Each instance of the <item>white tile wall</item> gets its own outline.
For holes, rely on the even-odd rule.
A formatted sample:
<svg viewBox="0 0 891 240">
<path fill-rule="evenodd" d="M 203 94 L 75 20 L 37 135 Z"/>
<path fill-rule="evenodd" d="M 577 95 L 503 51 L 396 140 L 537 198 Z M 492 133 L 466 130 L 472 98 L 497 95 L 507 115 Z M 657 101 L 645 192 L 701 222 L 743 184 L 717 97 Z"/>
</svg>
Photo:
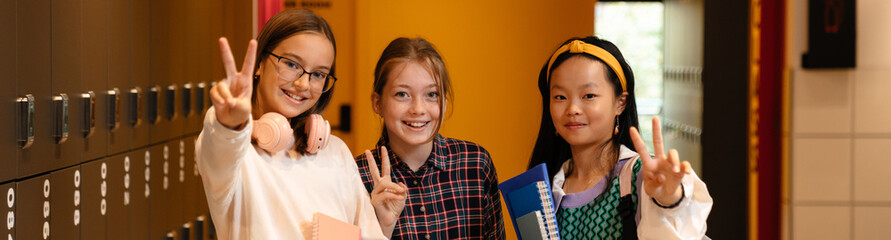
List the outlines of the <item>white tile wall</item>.
<svg viewBox="0 0 891 240">
<path fill-rule="evenodd" d="M 891 29 L 887 25 L 891 20 L 891 1 L 885 0 L 856 0 L 857 30 L 857 68 L 872 68 L 877 67 L 887 69 L 891 64 L 891 44 L 887 44 L 891 37 Z"/>
<path fill-rule="evenodd" d="M 795 70 L 793 74 L 792 111 L 792 130 L 796 133 L 850 133 L 851 129 L 852 105 L 852 90 L 851 71 L 847 70 Z"/>
<path fill-rule="evenodd" d="M 854 197 L 855 201 L 878 201 L 891 202 L 891 174 L 888 173 L 891 171 L 891 139 L 856 139 L 854 142 Z M 890 220 L 887 224 L 891 225 Z"/>
<path fill-rule="evenodd" d="M 800 63 L 800 55 L 807 51 L 807 0 L 790 0 L 788 5 L 787 68 L 792 70 L 791 140 L 790 199 L 788 206 L 791 212 L 783 234 L 783 239 L 808 239 L 891 239 L 891 155 L 891 43 L 891 0 L 857 0 L 857 67 L 853 69 L 823 70 L 802 70 Z"/>
<path fill-rule="evenodd" d="M 891 223 L 891 207 L 854 207 L 854 239 L 862 240 L 881 239 L 891 239 L 891 227 L 889 227 L 889 223 Z"/>
<path fill-rule="evenodd" d="M 798 139 L 793 142 L 793 150 L 791 172 L 793 202 L 810 201 L 850 201 L 851 191 L 851 139 Z"/>
<path fill-rule="evenodd" d="M 856 133 L 891 133 L 891 78 L 891 67 L 885 70 L 866 70 L 858 69 L 854 74 L 855 78 L 854 85 L 854 128 Z M 891 54 L 884 57 L 891 60 Z M 891 16 L 887 19 L 891 22 Z M 891 49 L 891 44 L 887 44 Z M 891 27 L 888 32 L 891 33 Z M 889 35 L 887 39 L 891 39 Z M 888 1 L 890 6 L 891 1 Z"/>
<path fill-rule="evenodd" d="M 831 239 L 849 239 L 851 234 L 851 207 L 817 206 L 805 206 L 803 207 L 794 207 L 792 224 L 793 226 L 793 239 L 798 240 Z"/>
</svg>

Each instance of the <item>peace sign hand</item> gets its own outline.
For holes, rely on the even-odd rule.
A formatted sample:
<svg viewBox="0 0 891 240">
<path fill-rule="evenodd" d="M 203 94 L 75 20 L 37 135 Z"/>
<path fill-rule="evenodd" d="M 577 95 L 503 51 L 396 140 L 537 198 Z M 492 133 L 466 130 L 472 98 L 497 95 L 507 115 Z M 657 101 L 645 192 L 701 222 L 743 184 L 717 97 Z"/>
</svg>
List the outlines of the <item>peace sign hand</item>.
<svg viewBox="0 0 891 240">
<path fill-rule="evenodd" d="M 392 229 L 394 228 L 399 216 L 405 207 L 405 201 L 408 188 L 402 183 L 393 183 L 390 174 L 391 166 L 387 148 L 382 146 L 380 151 L 382 158 L 382 174 L 378 170 L 377 165 L 371 151 L 367 150 L 365 152 L 366 159 L 369 165 L 369 169 L 373 180 L 373 189 L 371 193 L 371 201 L 374 208 L 380 224 L 384 233 L 392 233 Z M 383 228 L 388 228 L 388 232 Z"/>
<path fill-rule="evenodd" d="M 252 81 L 256 56 L 257 42 L 251 39 L 246 53 L 241 72 L 237 72 L 235 61 L 227 40 L 225 37 L 221 37 L 219 41 L 222 57 L 227 76 L 227 78 L 220 81 L 210 90 L 210 95 L 218 121 L 229 129 L 239 129 L 244 126 L 251 116 L 251 109 Z"/>
<path fill-rule="evenodd" d="M 632 127 L 630 133 L 633 143 L 643 162 L 642 174 L 644 187 L 647 194 L 655 199 L 660 205 L 667 206 L 674 204 L 680 199 L 683 193 L 682 191 L 681 181 L 686 174 L 690 174 L 692 171 L 689 161 L 679 162 L 678 152 L 674 149 L 670 150 L 668 156 L 665 155 L 661 130 L 658 117 L 653 117 L 653 142 L 655 154 L 655 159 L 651 158 L 648 152 L 645 144 L 636 128 Z"/>
</svg>

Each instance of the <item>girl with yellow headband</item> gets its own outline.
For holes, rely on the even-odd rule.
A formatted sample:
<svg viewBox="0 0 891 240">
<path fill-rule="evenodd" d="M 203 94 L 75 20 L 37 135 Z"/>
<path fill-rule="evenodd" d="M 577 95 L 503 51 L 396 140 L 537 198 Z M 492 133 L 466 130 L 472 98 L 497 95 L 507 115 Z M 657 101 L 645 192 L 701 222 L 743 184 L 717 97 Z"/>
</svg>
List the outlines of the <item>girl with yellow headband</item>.
<svg viewBox="0 0 891 240">
<path fill-rule="evenodd" d="M 653 119 L 653 140 L 655 155 L 650 156 L 638 131 L 638 118 L 634 93 L 634 76 L 618 48 L 611 42 L 593 37 L 571 39 L 558 48 L 540 72 L 538 84 L 542 99 L 542 117 L 539 134 L 529 164 L 530 168 L 546 162 L 551 179 L 560 236 L 565 239 L 703 239 L 706 229 L 706 219 L 713 203 L 705 185 L 692 170 L 688 161 L 679 162 L 678 152 L 673 149 L 665 155 L 658 118 Z"/>
</svg>

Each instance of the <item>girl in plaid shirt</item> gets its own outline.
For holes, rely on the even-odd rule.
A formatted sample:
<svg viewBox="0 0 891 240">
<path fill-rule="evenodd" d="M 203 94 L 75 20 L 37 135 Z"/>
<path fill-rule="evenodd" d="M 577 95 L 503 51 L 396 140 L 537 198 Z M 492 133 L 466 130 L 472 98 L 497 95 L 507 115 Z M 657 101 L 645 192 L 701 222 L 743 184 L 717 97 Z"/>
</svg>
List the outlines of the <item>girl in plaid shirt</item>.
<svg viewBox="0 0 891 240">
<path fill-rule="evenodd" d="M 483 147 L 471 142 L 443 137 L 438 134 L 448 100 L 452 97 L 450 80 L 442 58 L 429 42 L 420 38 L 399 38 L 392 41 L 381 55 L 376 67 L 372 98 L 373 110 L 381 116 L 384 125 L 380 140 L 374 150 L 356 157 L 358 167 L 384 234 L 394 239 L 501 239 L 505 237 L 497 175 L 489 154 Z"/>
<path fill-rule="evenodd" d="M 706 220 L 713 204 L 705 185 L 691 169 L 689 162 L 679 161 L 678 152 L 672 148 L 667 156 L 664 151 L 658 118 L 653 119 L 653 140 L 655 156 L 651 157 L 637 130 L 638 122 L 634 92 L 634 76 L 618 48 L 610 42 L 593 37 L 570 39 L 558 48 L 541 70 L 538 83 L 543 105 L 540 132 L 529 164 L 530 168 L 542 163 L 547 163 L 557 210 L 556 215 L 561 238 L 569 239 L 702 239 L 706 230 Z M 620 179 L 630 175 L 630 184 L 621 185 Z M 626 195 L 621 193 L 626 186 L 631 188 Z M 628 174 L 620 175 L 623 170 Z"/>
</svg>

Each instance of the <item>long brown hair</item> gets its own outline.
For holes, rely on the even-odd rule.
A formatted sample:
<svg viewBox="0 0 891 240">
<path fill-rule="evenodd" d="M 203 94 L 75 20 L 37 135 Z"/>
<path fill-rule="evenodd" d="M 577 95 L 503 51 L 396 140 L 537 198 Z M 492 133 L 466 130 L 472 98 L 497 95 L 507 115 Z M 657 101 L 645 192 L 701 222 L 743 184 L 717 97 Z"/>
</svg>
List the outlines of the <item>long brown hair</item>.
<svg viewBox="0 0 891 240">
<path fill-rule="evenodd" d="M 392 70 L 400 63 L 414 62 L 422 65 L 431 73 L 437 86 L 437 89 L 440 93 L 438 100 L 441 114 L 431 139 L 435 137 L 441 126 L 447 109 L 446 105 L 451 104 L 453 100 L 453 96 L 450 78 L 444 62 L 441 56 L 436 50 L 433 45 L 423 38 L 412 38 L 412 39 L 401 37 L 390 42 L 383 52 L 375 67 L 374 76 L 373 91 L 382 97 L 383 89 L 389 79 L 386 78 Z M 382 130 L 382 136 L 386 136 L 387 132 L 385 125 Z"/>
<path fill-rule="evenodd" d="M 268 53 L 277 47 L 281 42 L 290 37 L 302 32 L 313 32 L 325 35 L 334 47 L 336 57 L 336 48 L 335 39 L 332 31 L 326 20 L 314 14 L 312 11 L 303 9 L 291 9 L 279 13 L 273 16 L 264 26 L 259 34 L 258 41 L 257 56 L 254 69 L 258 69 L 261 62 L 269 57 Z M 310 114 L 321 114 L 330 102 L 334 91 L 334 86 L 329 91 L 322 93 L 317 103 L 305 112 L 295 117 L 289 119 L 292 129 L 294 129 L 295 142 L 295 146 L 298 151 L 305 152 L 307 135 L 305 133 L 305 123 Z M 257 107 L 257 92 L 259 81 L 259 76 L 255 75 L 253 82 L 252 105 Z M 333 76 L 335 73 L 335 67 L 333 62 L 329 74 Z"/>
</svg>

